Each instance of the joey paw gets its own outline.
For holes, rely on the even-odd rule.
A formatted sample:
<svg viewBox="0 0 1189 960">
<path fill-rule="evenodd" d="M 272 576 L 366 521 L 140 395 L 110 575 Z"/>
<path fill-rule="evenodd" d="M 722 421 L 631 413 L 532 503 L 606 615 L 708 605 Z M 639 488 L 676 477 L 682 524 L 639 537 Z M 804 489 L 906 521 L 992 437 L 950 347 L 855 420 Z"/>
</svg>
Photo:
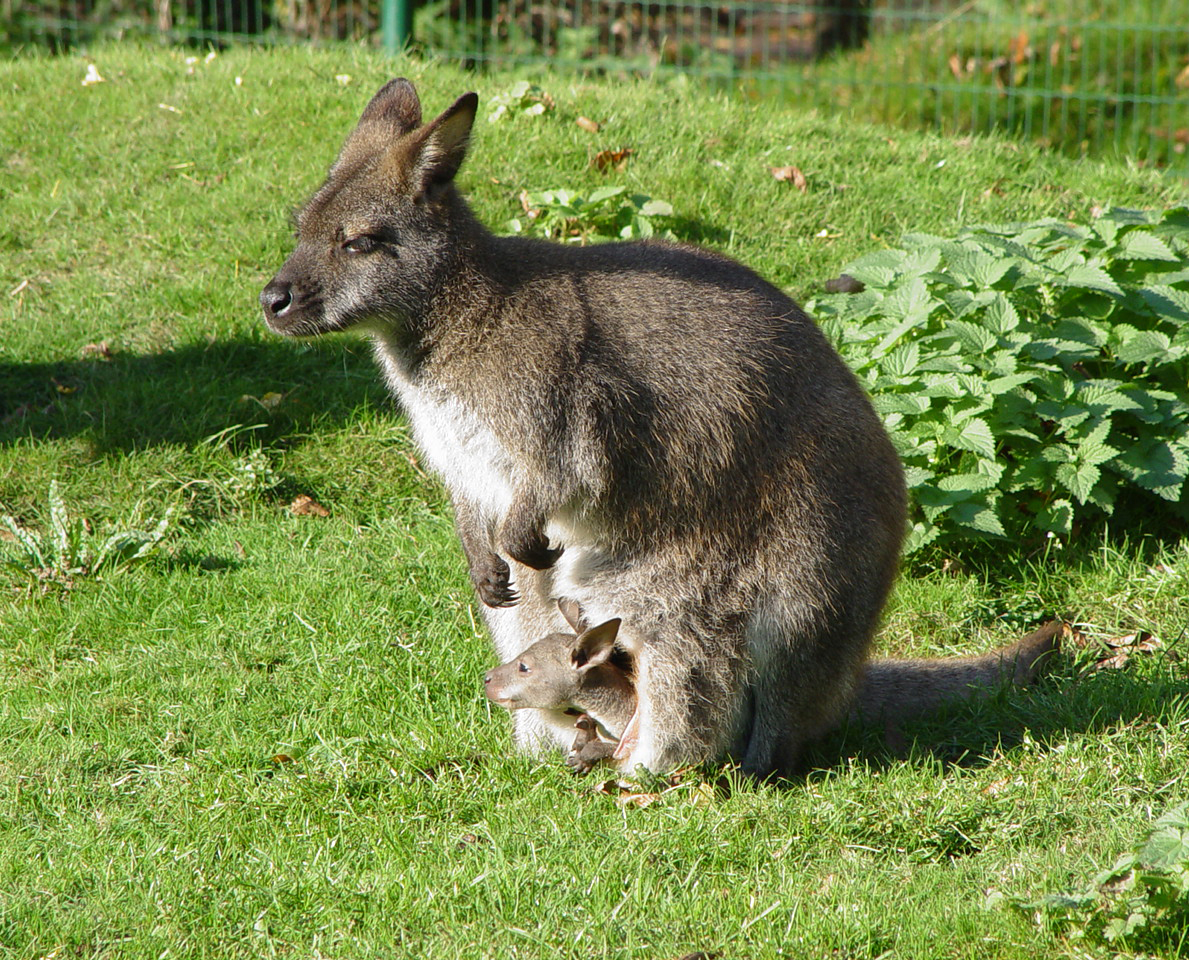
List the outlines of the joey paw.
<svg viewBox="0 0 1189 960">
<path fill-rule="evenodd" d="M 518 602 L 519 596 L 510 584 L 510 570 L 506 561 L 494 554 L 489 554 L 483 564 L 472 567 L 471 578 L 480 599 L 486 606 L 494 608 L 510 607 Z"/>
</svg>

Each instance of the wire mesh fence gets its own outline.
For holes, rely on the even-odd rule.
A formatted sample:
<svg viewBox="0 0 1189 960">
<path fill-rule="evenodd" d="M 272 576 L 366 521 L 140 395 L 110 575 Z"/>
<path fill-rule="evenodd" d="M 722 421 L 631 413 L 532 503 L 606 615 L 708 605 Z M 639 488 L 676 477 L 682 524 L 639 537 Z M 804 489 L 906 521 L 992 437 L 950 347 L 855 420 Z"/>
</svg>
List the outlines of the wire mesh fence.
<svg viewBox="0 0 1189 960">
<path fill-rule="evenodd" d="M 1189 171 L 1189 0 L 801 0 L 726 0 L 719 2 L 596 0 L 430 0 L 413 7 L 414 0 L 1 0 L 0 46 L 11 49 L 30 44 L 63 50 L 108 37 L 150 36 L 202 44 L 352 41 L 394 47 L 406 44 L 473 65 L 565 68 L 611 74 L 686 73 L 744 94 L 758 93 L 873 120 L 960 132 L 1005 131 L 1074 155 L 1124 155 L 1182 173 Z"/>
</svg>

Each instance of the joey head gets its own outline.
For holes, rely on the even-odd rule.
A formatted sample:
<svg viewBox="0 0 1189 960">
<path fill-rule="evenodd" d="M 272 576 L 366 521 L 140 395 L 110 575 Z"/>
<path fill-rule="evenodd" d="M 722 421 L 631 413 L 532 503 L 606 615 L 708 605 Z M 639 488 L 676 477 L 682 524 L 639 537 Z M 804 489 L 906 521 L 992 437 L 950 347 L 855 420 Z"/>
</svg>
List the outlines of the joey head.
<svg viewBox="0 0 1189 960">
<path fill-rule="evenodd" d="M 577 734 L 567 754 L 567 762 L 575 772 L 586 773 L 598 762 L 612 757 L 622 734 L 636 709 L 636 695 L 628 661 L 614 656 L 620 620 L 614 619 L 590 628 L 575 604 L 560 600 L 559 606 L 574 632 L 554 632 L 532 644 L 512 660 L 486 673 L 484 687 L 488 699 L 509 710 L 532 708 L 576 719 Z"/>
</svg>

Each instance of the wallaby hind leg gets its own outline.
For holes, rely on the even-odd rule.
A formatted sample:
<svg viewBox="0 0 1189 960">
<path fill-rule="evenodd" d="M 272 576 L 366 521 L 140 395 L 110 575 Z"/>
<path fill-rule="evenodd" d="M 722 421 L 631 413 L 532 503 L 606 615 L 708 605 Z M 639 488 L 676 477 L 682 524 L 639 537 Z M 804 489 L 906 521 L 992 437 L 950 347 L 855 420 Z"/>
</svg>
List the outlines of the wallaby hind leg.
<svg viewBox="0 0 1189 960">
<path fill-rule="evenodd" d="M 693 638 L 668 626 L 642 632 L 642 642 L 636 664 L 636 681 L 638 700 L 634 744 L 619 765 L 628 773 L 640 765 L 650 770 L 671 770 L 680 766 L 725 757 L 734 742 L 746 699 L 745 664 L 737 652 L 743 640 L 725 633 L 704 644 L 702 637 Z M 630 742 L 631 723 L 623 739 Z M 631 621 L 625 617 L 625 629 Z"/>
</svg>

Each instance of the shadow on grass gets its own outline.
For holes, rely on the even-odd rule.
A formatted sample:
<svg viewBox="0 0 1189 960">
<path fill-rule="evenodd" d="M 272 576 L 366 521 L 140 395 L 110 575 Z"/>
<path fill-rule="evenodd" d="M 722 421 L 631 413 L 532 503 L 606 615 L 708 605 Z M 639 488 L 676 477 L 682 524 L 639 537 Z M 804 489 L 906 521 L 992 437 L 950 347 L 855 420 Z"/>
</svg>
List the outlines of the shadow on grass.
<svg viewBox="0 0 1189 960">
<path fill-rule="evenodd" d="M 390 405 L 366 344 L 341 338 L 324 346 L 239 339 L 189 344 L 161 353 L 112 355 L 58 362 L 20 363 L 0 360 L 0 444 L 83 436 L 96 456 L 166 444 L 194 445 L 235 425 L 265 424 L 254 436 L 268 441 L 349 420 L 361 405 Z"/>
</svg>

